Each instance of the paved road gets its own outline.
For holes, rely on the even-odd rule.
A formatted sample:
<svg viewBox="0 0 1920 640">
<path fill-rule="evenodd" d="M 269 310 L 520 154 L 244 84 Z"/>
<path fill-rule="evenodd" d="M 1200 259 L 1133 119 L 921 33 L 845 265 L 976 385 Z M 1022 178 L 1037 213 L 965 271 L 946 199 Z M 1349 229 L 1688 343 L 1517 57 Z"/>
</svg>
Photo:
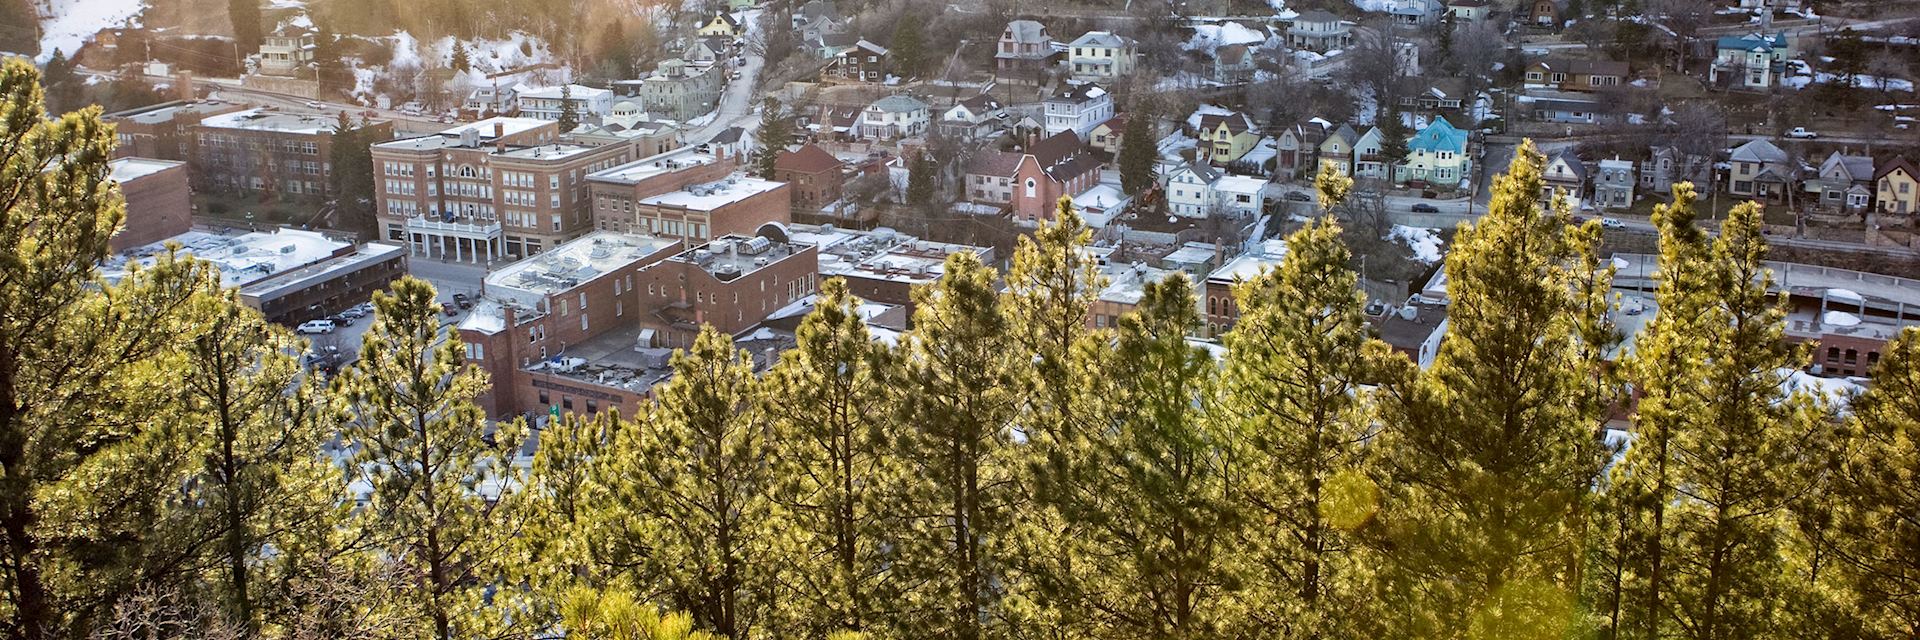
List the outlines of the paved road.
<svg viewBox="0 0 1920 640">
<path fill-rule="evenodd" d="M 715 115 L 708 123 L 683 134 L 683 143 L 697 144 L 707 141 L 732 125 L 750 129 L 757 125 L 755 97 L 761 93 L 757 89 L 760 74 L 764 66 L 764 57 L 754 52 L 752 46 L 748 46 L 743 54 L 744 63 L 738 70 L 742 77 L 731 81 L 725 88 Z M 750 16 L 747 22 L 750 30 L 758 28 L 757 21 Z"/>
</svg>

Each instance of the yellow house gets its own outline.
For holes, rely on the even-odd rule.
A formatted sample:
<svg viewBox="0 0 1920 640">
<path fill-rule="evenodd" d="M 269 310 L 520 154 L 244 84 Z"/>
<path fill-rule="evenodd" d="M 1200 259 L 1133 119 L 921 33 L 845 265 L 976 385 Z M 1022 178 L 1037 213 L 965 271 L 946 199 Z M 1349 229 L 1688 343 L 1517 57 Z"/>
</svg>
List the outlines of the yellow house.
<svg viewBox="0 0 1920 640">
<path fill-rule="evenodd" d="M 1096 126 L 1088 135 L 1088 147 L 1108 153 L 1110 157 L 1117 158 L 1120 151 L 1121 138 L 1126 126 L 1126 114 L 1120 114 Z"/>
<path fill-rule="evenodd" d="M 1881 166 L 1875 174 L 1877 210 L 1882 213 L 1913 215 L 1920 212 L 1920 172 L 1902 156 L 1897 156 Z"/>
<path fill-rule="evenodd" d="M 1322 166 L 1332 166 L 1341 176 L 1352 176 L 1354 150 L 1359 141 L 1359 135 L 1348 125 L 1343 124 L 1323 140 L 1319 146 L 1319 154 Z"/>
<path fill-rule="evenodd" d="M 743 36 L 745 31 L 743 25 L 727 12 L 720 11 L 707 23 L 697 30 L 697 34 L 702 37 L 721 36 L 736 38 Z"/>
<path fill-rule="evenodd" d="M 1212 164 L 1222 165 L 1235 161 L 1258 145 L 1259 137 L 1253 129 L 1251 121 L 1238 112 L 1222 115 L 1207 114 L 1200 118 L 1197 134 L 1200 141 L 1200 149 L 1206 152 L 1205 158 Z"/>
</svg>

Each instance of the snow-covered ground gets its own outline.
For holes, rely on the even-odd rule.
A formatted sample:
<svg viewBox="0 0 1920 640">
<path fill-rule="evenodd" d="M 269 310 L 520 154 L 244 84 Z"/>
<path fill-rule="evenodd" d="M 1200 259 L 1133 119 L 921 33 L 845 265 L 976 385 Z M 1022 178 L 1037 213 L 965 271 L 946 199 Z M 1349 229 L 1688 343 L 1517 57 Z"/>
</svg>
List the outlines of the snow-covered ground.
<svg viewBox="0 0 1920 640">
<path fill-rule="evenodd" d="M 1436 230 L 1395 224 L 1388 234 L 1388 238 L 1407 245 L 1411 251 L 1414 259 L 1426 264 L 1432 264 L 1441 260 L 1444 256 L 1442 249 L 1443 243 Z"/>
<path fill-rule="evenodd" d="M 430 42 L 422 42 L 407 31 L 399 30 L 384 38 L 390 52 L 390 61 L 384 68 L 357 66 L 355 70 L 356 82 L 352 95 L 364 104 L 373 103 L 376 83 L 382 76 L 401 71 L 445 66 L 451 63 L 455 46 L 465 47 L 470 69 L 452 79 L 454 88 L 487 86 L 497 82 L 505 88 L 526 80 L 544 81 L 548 78 L 531 79 L 515 76 L 490 79 L 489 76 L 514 69 L 551 62 L 555 59 L 549 46 L 536 36 L 516 31 L 501 39 L 477 39 L 461 41 L 449 35 Z M 567 81 L 564 74 L 554 82 Z"/>
<path fill-rule="evenodd" d="M 1227 22 L 1220 25 L 1198 25 L 1194 27 L 1195 33 L 1183 46 L 1185 50 L 1203 52 L 1211 56 L 1217 47 L 1239 44 L 1258 46 L 1266 43 L 1271 36 L 1265 32 L 1252 29 L 1235 22 Z"/>
<path fill-rule="evenodd" d="M 51 58 L 55 49 L 70 57 L 100 30 L 126 25 L 131 21 L 136 24 L 139 15 L 147 5 L 146 0 L 47 0 L 50 6 L 49 17 L 41 22 L 40 53 L 35 57 L 36 62 L 44 63 Z"/>
</svg>

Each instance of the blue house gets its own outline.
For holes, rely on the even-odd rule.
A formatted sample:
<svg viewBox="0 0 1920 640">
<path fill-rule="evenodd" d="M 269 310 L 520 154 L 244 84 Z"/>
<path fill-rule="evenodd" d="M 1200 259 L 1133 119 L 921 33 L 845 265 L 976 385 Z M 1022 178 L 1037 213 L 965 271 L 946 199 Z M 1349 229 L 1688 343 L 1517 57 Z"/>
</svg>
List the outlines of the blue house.
<svg viewBox="0 0 1920 640">
<path fill-rule="evenodd" d="M 1786 66 L 1786 61 L 1791 55 L 1790 41 L 1784 32 L 1771 34 L 1755 32 L 1742 36 L 1723 36 L 1716 40 L 1715 58 L 1710 68 L 1709 80 L 1716 83 L 1727 82 L 1732 86 L 1765 91 L 1780 83 Z"/>
<path fill-rule="evenodd" d="M 1408 157 L 1398 177 L 1406 181 L 1422 181 L 1444 187 L 1454 186 L 1471 173 L 1472 161 L 1468 152 L 1469 140 L 1468 132 L 1456 128 L 1443 117 L 1437 117 L 1413 136 L 1407 142 Z"/>
</svg>

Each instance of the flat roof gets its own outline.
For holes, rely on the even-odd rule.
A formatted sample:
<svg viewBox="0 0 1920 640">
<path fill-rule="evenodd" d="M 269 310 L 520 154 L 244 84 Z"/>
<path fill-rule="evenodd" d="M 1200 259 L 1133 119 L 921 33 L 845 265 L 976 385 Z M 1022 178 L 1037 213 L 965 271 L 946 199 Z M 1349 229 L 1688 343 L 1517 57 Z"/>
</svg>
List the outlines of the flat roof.
<svg viewBox="0 0 1920 640">
<path fill-rule="evenodd" d="M 1108 279 L 1108 284 L 1098 295 L 1098 300 L 1136 306 L 1144 296 L 1144 289 L 1147 284 L 1161 281 L 1182 271 L 1158 268 L 1139 263 L 1133 264 L 1109 265 L 1101 270 Z"/>
<path fill-rule="evenodd" d="M 1287 244 L 1282 240 L 1265 240 L 1256 250 L 1243 253 L 1209 274 L 1208 281 L 1230 282 L 1250 280 L 1267 270 L 1277 268 L 1287 251 Z"/>
<path fill-rule="evenodd" d="M 287 293 L 307 289 L 318 283 L 370 266 L 399 258 L 407 252 L 400 246 L 382 243 L 368 243 L 358 248 L 354 253 L 329 259 L 263 278 L 240 288 L 242 295 L 262 300 L 276 298 Z"/>
<path fill-rule="evenodd" d="M 761 236 L 727 235 L 674 256 L 674 260 L 695 264 L 710 274 L 727 281 L 748 274 L 797 253 L 802 248 L 789 242 L 780 242 Z"/>
<path fill-rule="evenodd" d="M 962 244 L 927 241 L 895 232 L 891 229 L 882 228 L 869 232 L 856 232 L 836 229 L 826 233 L 816 230 L 789 231 L 790 239 L 799 242 L 813 241 L 820 244 L 819 269 L 822 276 L 842 276 L 886 280 L 915 284 L 931 282 L 938 279 L 944 272 L 944 262 L 948 256 L 961 251 L 972 251 L 986 261 L 991 260 L 991 249 Z"/>
<path fill-rule="evenodd" d="M 337 118 L 322 114 L 278 111 L 270 108 L 255 108 L 207 117 L 199 123 L 204 127 L 287 133 L 311 135 L 318 134 L 332 134 L 338 123 Z"/>
<path fill-rule="evenodd" d="M 180 114 L 197 114 L 202 112 L 241 106 L 237 103 L 213 100 L 190 102 L 160 106 L 122 115 L 116 114 L 108 114 L 108 118 L 144 124 L 162 124 L 173 120 Z"/>
<path fill-rule="evenodd" d="M 506 158 L 541 160 L 561 160 L 597 150 L 607 149 L 608 147 L 556 143 L 533 146 L 516 147 L 510 146 L 506 152 L 494 154 Z"/>
<path fill-rule="evenodd" d="M 470 130 L 476 131 L 480 142 L 491 144 L 498 138 L 494 135 L 495 125 L 499 125 L 501 136 L 512 136 L 552 124 L 548 121 L 531 118 L 513 117 L 493 117 L 481 121 L 460 125 L 429 135 L 398 139 L 374 144 L 376 148 L 407 150 L 426 150 L 459 146 L 463 132 Z"/>
<path fill-rule="evenodd" d="M 177 167 L 183 167 L 187 163 L 176 161 L 148 158 L 130 157 L 114 159 L 110 163 L 111 179 L 116 182 L 123 183 L 131 181 Z"/>
<path fill-rule="evenodd" d="M 710 211 L 781 187 L 786 184 L 743 175 L 735 175 L 717 182 L 689 185 L 682 189 L 652 196 L 640 200 L 640 204 L 677 207 L 701 211 Z"/>
<path fill-rule="evenodd" d="M 489 294 L 508 295 L 529 306 L 537 306 L 545 296 L 565 291 L 599 275 L 637 262 L 679 241 L 671 239 L 606 231 L 596 231 L 528 258 L 507 265 L 487 275 L 484 280 Z"/>
<path fill-rule="evenodd" d="M 103 267 L 103 276 L 117 281 L 133 263 L 151 267 L 165 251 L 167 242 L 180 244 L 179 253 L 209 262 L 219 270 L 223 287 L 242 287 L 270 276 L 333 258 L 335 253 L 352 246 L 347 242 L 334 239 L 317 232 L 292 229 L 279 229 L 269 232 L 254 232 L 237 235 L 222 235 L 200 231 L 191 231 L 154 243 L 130 249 L 108 260 Z"/>
<path fill-rule="evenodd" d="M 711 153 L 697 151 L 697 147 L 690 146 L 644 158 L 587 175 L 587 179 L 593 181 L 626 184 L 635 184 L 644 180 L 688 168 L 719 162 L 719 157 Z"/>
</svg>

